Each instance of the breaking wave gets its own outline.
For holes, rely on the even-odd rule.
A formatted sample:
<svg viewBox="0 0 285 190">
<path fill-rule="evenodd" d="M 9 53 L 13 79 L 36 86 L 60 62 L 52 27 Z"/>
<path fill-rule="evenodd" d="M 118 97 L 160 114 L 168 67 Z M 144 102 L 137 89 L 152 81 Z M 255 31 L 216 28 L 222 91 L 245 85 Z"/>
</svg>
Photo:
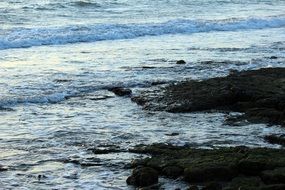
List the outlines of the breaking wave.
<svg viewBox="0 0 285 190">
<path fill-rule="evenodd" d="M 146 36 L 157 36 L 169 34 L 189 34 L 202 32 L 221 31 L 232 31 L 253 29 L 276 28 L 285 27 L 285 16 L 279 16 L 281 17 L 253 18 L 241 20 L 234 19 L 210 21 L 196 20 L 172 20 L 167 22 L 161 23 L 135 24 L 102 24 L 85 26 L 81 25 L 53 28 L 16 28 L 8 30 L 0 30 L 0 49 L 23 48 L 34 46 L 51 45 L 59 45 L 71 43 L 89 42 L 93 42 L 105 40 L 127 39 L 131 39 Z"/>
</svg>

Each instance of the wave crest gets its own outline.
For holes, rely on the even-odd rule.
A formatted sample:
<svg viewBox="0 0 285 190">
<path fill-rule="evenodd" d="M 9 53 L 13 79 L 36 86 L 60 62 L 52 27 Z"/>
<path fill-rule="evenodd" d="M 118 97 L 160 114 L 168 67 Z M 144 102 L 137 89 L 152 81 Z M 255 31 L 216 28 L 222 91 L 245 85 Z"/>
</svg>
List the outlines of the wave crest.
<svg viewBox="0 0 285 190">
<path fill-rule="evenodd" d="M 130 39 L 146 36 L 156 36 L 170 34 L 189 34 L 202 32 L 221 31 L 232 31 L 252 29 L 275 28 L 285 27 L 285 16 L 280 17 L 253 18 L 242 20 L 237 20 L 233 19 L 229 20 L 207 21 L 197 20 L 174 20 L 163 23 L 149 24 L 104 24 L 85 26 L 80 25 L 57 28 L 34 28 L 30 29 L 26 28 L 18 28 L 10 30 L 0 30 L 0 49 L 18 48 L 22 48 L 34 46 L 51 45 L 56 45 L 72 43 L 87 42 L 93 42 L 105 40 Z"/>
</svg>

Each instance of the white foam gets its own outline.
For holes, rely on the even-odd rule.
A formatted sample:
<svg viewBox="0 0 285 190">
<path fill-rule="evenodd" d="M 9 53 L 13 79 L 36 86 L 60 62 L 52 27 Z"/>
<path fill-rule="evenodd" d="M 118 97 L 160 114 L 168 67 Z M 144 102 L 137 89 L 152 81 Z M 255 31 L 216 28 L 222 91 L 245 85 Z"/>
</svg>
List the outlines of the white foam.
<svg viewBox="0 0 285 190">
<path fill-rule="evenodd" d="M 174 20 L 163 23 L 135 24 L 104 24 L 84 26 L 83 25 L 71 26 L 59 28 L 17 28 L 10 30 L 0 30 L 0 49 L 18 48 L 22 48 L 34 46 L 49 45 L 54 45 L 84 42 L 93 42 L 105 40 L 130 39 L 145 36 L 156 36 L 168 34 L 187 34 L 203 32 L 220 31 L 231 31 L 253 29 L 274 28 L 285 27 L 285 19 L 284 15 L 279 17 L 255 18 L 250 18 L 242 20 L 234 19 L 210 21 L 202 20 Z"/>
</svg>

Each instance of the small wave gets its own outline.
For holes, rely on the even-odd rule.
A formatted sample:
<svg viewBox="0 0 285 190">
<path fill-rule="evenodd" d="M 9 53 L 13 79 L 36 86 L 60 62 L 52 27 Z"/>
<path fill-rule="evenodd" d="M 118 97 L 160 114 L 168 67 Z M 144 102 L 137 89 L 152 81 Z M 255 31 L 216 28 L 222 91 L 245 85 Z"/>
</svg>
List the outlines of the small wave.
<svg viewBox="0 0 285 190">
<path fill-rule="evenodd" d="M 17 28 L 10 30 L 0 30 L 0 49 L 19 48 L 24 48 L 33 46 L 52 45 L 58 45 L 72 43 L 89 42 L 93 42 L 105 40 L 130 39 L 146 36 L 156 36 L 170 34 L 189 34 L 202 32 L 221 31 L 231 31 L 253 29 L 274 28 L 285 27 L 285 16 L 280 17 L 256 18 L 241 20 L 234 19 L 230 20 L 207 21 L 197 20 L 174 20 L 163 23 L 151 24 L 103 24 L 84 26 L 81 25 L 58 28 Z"/>
<path fill-rule="evenodd" d="M 62 101 L 68 98 L 69 96 L 71 96 L 64 92 L 60 93 L 56 93 L 43 96 L 38 95 L 40 96 L 23 97 L 19 98 L 20 97 L 9 98 L 5 99 L 5 98 L 0 100 L 0 108 L 2 107 L 20 104 L 38 104 L 53 103 L 57 103 Z"/>
</svg>

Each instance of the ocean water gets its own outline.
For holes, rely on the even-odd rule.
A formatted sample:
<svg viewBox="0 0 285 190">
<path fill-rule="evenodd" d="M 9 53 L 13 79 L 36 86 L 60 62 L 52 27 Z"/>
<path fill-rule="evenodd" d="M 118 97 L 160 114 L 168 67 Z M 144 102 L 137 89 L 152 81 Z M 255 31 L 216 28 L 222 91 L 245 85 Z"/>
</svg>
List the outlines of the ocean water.
<svg viewBox="0 0 285 190">
<path fill-rule="evenodd" d="M 281 127 L 262 124 L 247 124 L 240 126 L 228 126 L 223 122 L 228 115 L 237 113 L 199 113 L 179 114 L 145 111 L 125 97 L 117 97 L 105 89 L 115 86 L 122 86 L 133 89 L 134 95 L 146 89 L 151 89 L 154 82 L 166 83 L 190 79 L 201 79 L 226 75 L 231 69 L 242 70 L 255 69 L 263 67 L 285 67 L 285 0 L 279 0 L 131 0 L 10 0 L 1 0 L 0 5 L 0 164 L 9 169 L 0 173 L 0 189 L 134 189 L 124 183 L 131 170 L 125 168 L 125 164 L 143 155 L 130 154 L 124 151 L 138 144 L 148 144 L 158 142 L 209 148 L 216 146 L 229 146 L 244 145 L 256 147 L 279 147 L 263 141 L 263 137 L 268 134 L 279 134 L 285 132 Z M 161 185 L 166 189 L 185 188 L 188 184 L 161 178 Z M 119 147 L 123 152 L 100 155 L 93 154 L 92 149 L 101 148 Z M 184 65 L 176 65 L 175 61 L 182 59 L 188 63 Z M 176 136 L 168 136 L 172 133 L 180 133 Z"/>
</svg>

